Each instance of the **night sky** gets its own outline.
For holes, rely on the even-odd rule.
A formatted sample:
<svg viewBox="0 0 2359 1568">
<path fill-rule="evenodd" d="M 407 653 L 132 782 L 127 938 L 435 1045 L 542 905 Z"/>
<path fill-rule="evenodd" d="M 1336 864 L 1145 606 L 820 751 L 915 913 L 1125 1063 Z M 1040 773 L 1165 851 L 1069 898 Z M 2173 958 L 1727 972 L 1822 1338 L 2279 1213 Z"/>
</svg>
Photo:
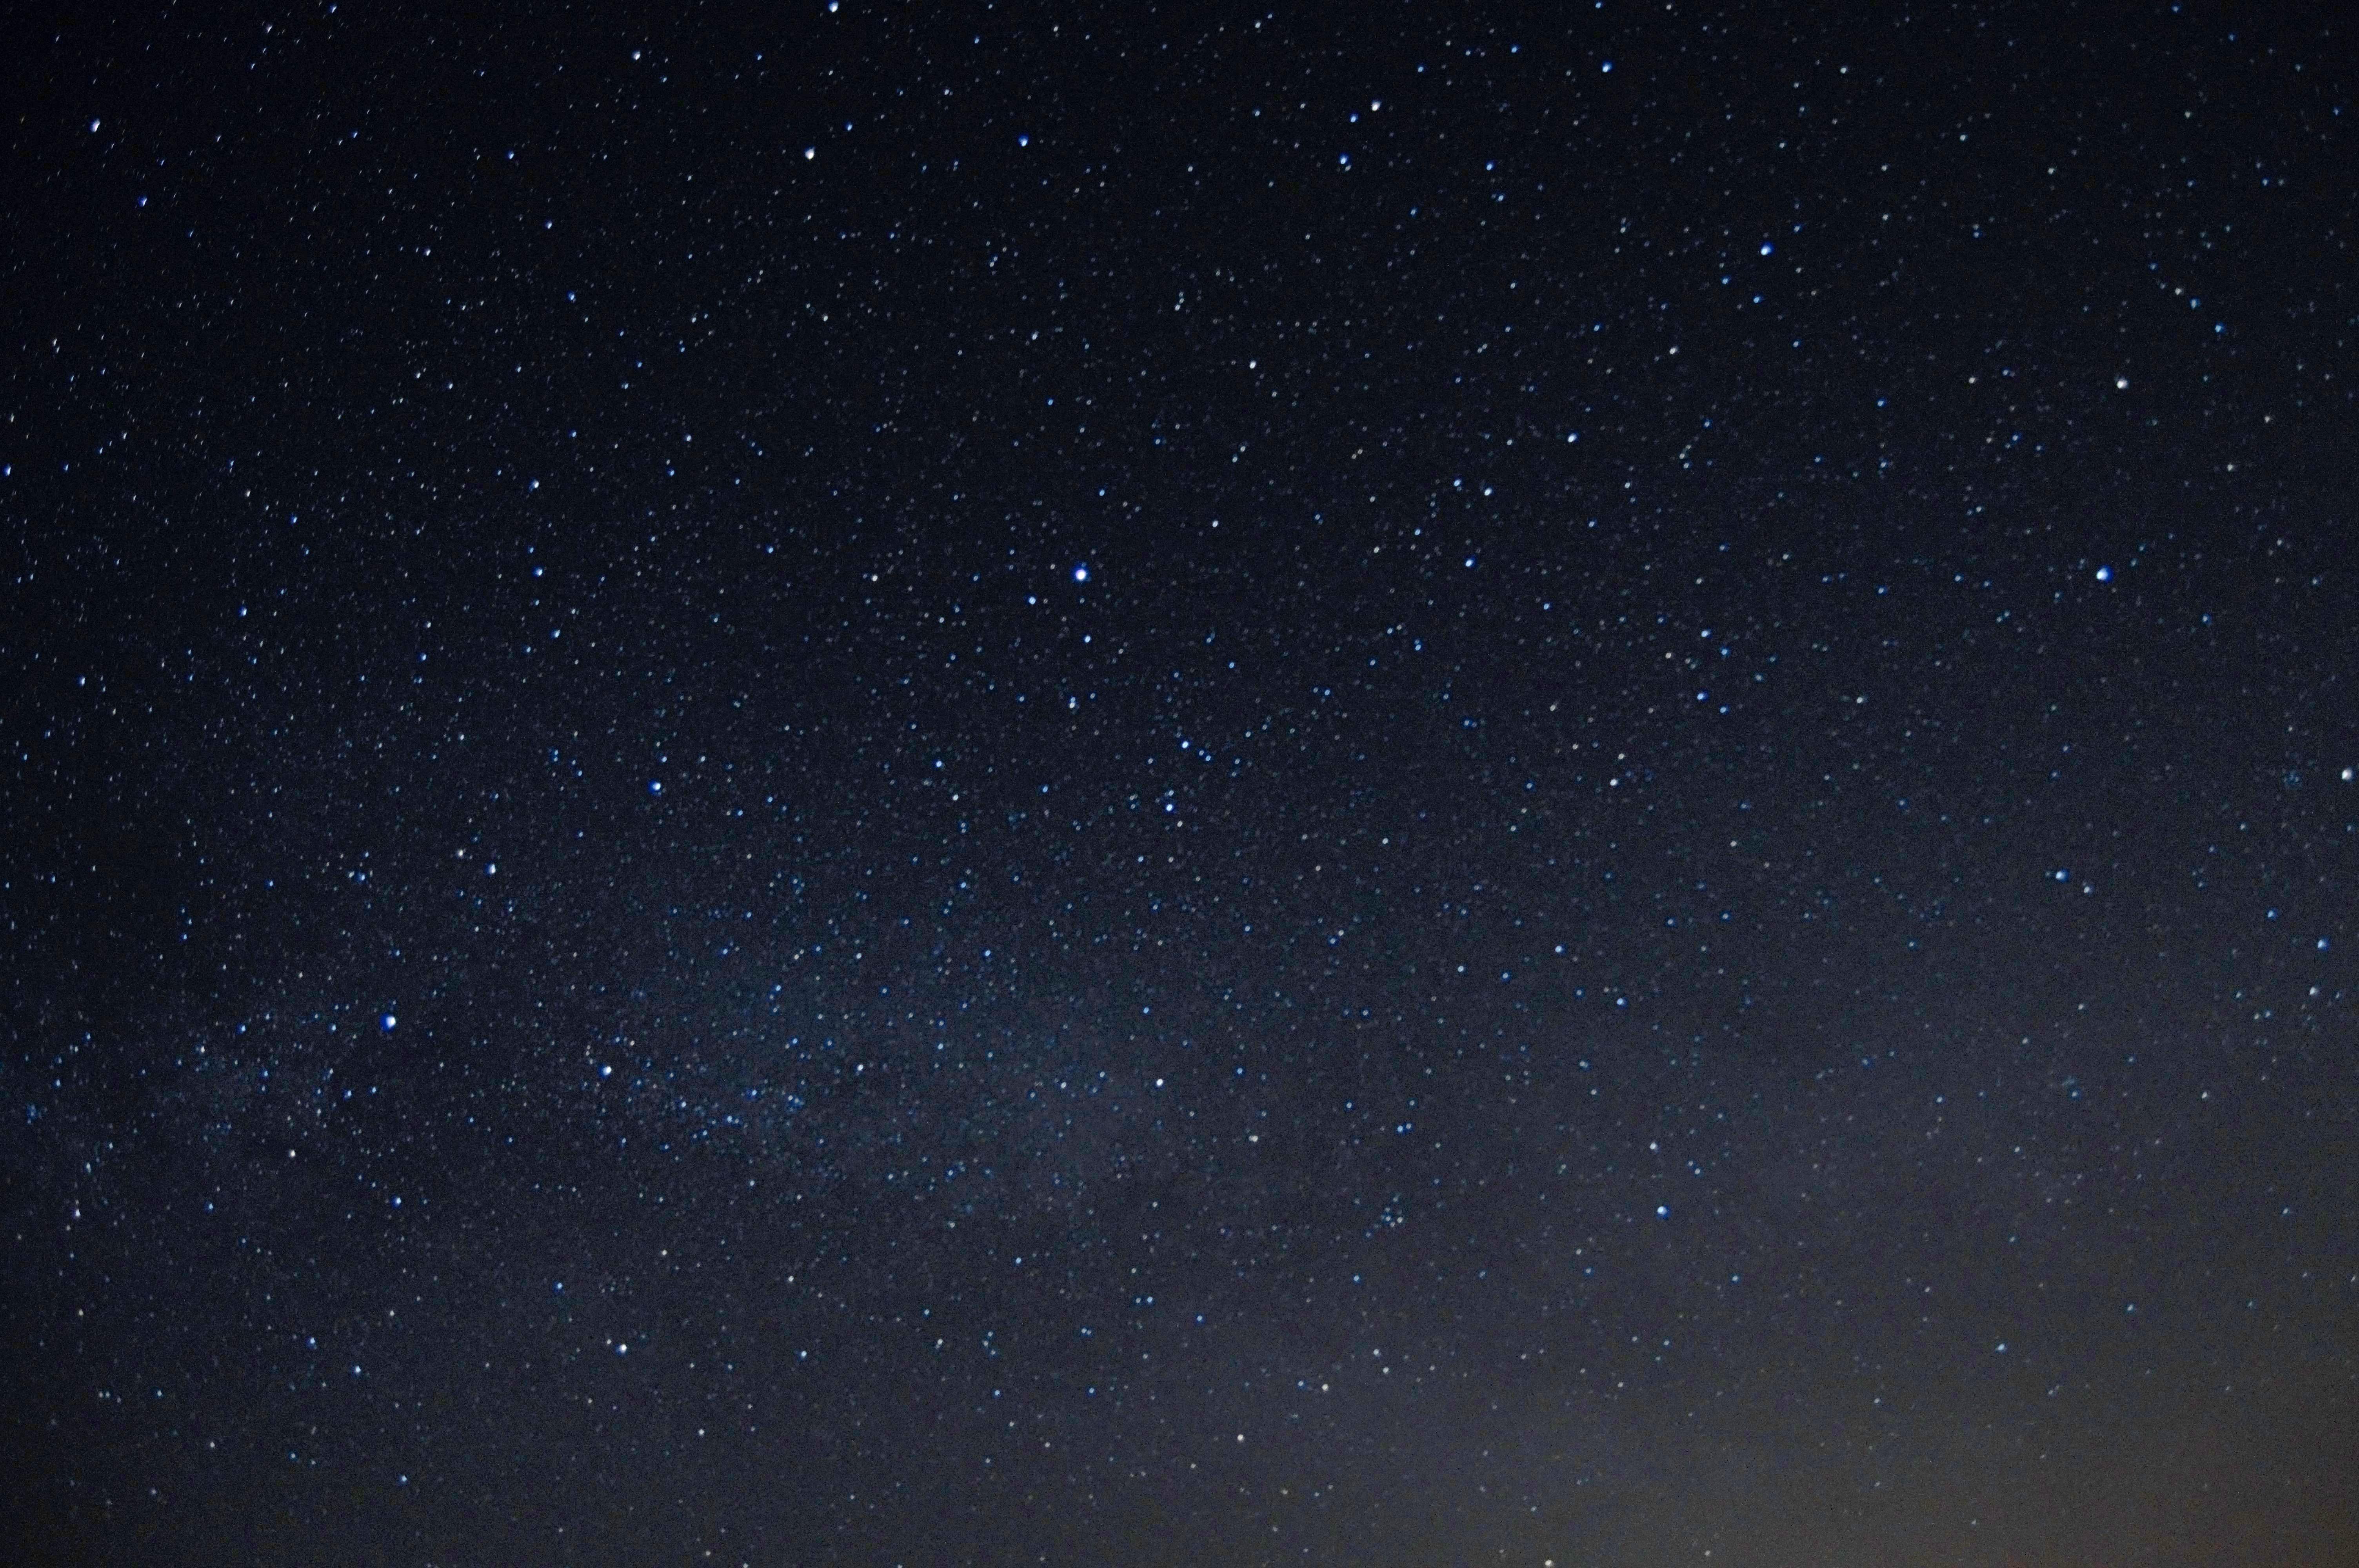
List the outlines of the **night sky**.
<svg viewBox="0 0 2359 1568">
<path fill-rule="evenodd" d="M 772 11 L 430 13 L 314 0 L 19 26 L 7 49 L 0 250 L 0 1504 L 11 1562 L 415 1564 L 2347 1564 L 2359 1561 L 2359 627 L 2351 527 L 2359 440 L 2359 54 L 2329 7 L 1573 5 L 1508 14 L 1388 3 L 1333 11 L 804 1 Z"/>
</svg>

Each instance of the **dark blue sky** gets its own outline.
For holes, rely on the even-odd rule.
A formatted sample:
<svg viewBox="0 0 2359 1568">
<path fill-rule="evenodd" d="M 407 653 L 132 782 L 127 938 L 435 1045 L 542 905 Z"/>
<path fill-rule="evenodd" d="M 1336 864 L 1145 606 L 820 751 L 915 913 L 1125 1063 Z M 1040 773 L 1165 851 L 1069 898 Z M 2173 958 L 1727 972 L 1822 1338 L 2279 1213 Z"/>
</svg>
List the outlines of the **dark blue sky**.
<svg viewBox="0 0 2359 1568">
<path fill-rule="evenodd" d="M 1268 10 L 803 5 L 769 16 L 397 14 L 342 3 L 75 20 L 10 59 L 0 406 L 7 704 L 0 729 L 0 1191 L 8 1509 L 28 1561 L 353 1563 L 2338 1563 L 2359 1549 L 2354 897 L 2352 53 L 2329 13 L 2104 6 Z"/>
</svg>

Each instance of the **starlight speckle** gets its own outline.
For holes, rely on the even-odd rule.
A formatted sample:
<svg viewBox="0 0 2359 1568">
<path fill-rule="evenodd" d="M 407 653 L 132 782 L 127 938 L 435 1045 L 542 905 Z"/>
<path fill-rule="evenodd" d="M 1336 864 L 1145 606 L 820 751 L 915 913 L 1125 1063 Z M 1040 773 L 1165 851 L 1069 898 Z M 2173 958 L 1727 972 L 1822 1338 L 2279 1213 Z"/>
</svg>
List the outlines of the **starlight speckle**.
<svg viewBox="0 0 2359 1568">
<path fill-rule="evenodd" d="M 0 385 L 9 695 L 0 748 L 0 1234 L 7 1237 L 10 1561 L 335 1563 L 2205 1563 L 2359 1562 L 2348 1223 L 2352 1009 L 2349 512 L 2348 49 L 2317 27 L 2163 12 L 2110 32 L 2055 5 L 1712 13 L 1587 5 L 1538 29 L 1499 13 L 941 9 L 816 3 L 745 27 L 655 28 L 591 13 L 415 29 L 353 7 L 50 31 L 20 72 L 7 297 L 18 348 Z"/>
</svg>

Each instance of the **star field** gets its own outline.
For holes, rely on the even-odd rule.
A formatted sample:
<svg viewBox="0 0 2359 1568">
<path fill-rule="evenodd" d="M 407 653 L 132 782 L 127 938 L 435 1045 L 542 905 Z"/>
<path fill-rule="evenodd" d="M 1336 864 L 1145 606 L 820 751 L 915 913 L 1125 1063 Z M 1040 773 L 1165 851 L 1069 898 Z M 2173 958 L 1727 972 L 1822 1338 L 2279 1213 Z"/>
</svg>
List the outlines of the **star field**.
<svg viewBox="0 0 2359 1568">
<path fill-rule="evenodd" d="M 801 5 L 774 13 L 391 13 L 343 1 L 60 23 L 9 62 L 0 416 L 8 694 L 0 732 L 0 1224 L 7 1530 L 16 1562 L 515 1563 L 2341 1564 L 2359 1552 L 2359 1071 L 2351 962 L 2359 792 L 2350 584 L 2354 76 L 2331 12 L 2169 6 L 1362 8 Z"/>
</svg>

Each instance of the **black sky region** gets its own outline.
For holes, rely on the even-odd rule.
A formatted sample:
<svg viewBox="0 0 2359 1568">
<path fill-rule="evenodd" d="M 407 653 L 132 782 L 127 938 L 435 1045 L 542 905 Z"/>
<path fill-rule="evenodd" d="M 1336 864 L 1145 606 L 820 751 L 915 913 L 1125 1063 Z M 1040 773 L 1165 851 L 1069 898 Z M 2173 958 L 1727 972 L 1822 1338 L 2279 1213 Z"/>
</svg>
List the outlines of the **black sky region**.
<svg viewBox="0 0 2359 1568">
<path fill-rule="evenodd" d="M 0 938 L 0 1427 L 10 1561 L 112 1563 L 2351 1564 L 2359 1547 L 2359 1076 L 2354 1076 L 2354 354 L 2359 56 L 2332 6 L 1573 4 L 1528 9 L 827 3 L 654 12 L 310 2 L 21 17 L 5 52 Z"/>
</svg>

